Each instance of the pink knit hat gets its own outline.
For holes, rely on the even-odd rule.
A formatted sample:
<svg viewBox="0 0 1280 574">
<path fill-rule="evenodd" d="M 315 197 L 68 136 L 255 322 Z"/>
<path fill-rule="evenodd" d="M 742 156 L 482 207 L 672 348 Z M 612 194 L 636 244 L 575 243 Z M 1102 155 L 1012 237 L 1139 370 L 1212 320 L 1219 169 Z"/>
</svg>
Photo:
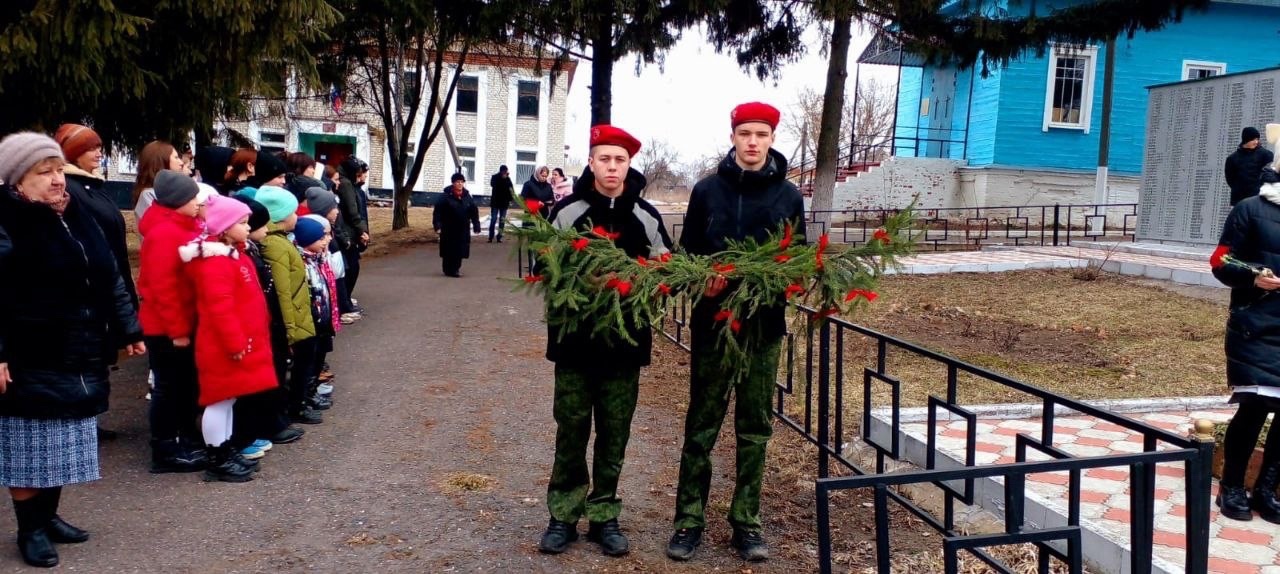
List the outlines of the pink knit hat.
<svg viewBox="0 0 1280 574">
<path fill-rule="evenodd" d="M 206 229 L 209 236 L 214 237 L 219 236 L 239 221 L 251 215 L 251 209 L 245 203 L 224 197 L 216 195 L 208 198 L 205 211 L 205 217 Z"/>
</svg>

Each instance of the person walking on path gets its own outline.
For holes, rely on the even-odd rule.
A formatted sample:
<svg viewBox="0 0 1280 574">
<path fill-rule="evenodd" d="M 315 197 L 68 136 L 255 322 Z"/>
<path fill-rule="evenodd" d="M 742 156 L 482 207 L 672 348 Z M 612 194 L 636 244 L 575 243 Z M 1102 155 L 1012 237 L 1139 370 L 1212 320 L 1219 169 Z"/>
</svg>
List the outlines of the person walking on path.
<svg viewBox="0 0 1280 574">
<path fill-rule="evenodd" d="M 1272 170 L 1266 170 L 1270 176 L 1260 187 L 1259 195 L 1243 199 L 1229 212 L 1218 246 L 1209 260 L 1215 277 L 1231 289 L 1230 311 L 1226 328 L 1225 347 L 1227 363 L 1227 382 L 1233 393 L 1230 401 L 1240 406 L 1228 425 L 1224 441 L 1224 464 L 1217 503 L 1223 516 L 1236 520 L 1251 521 L 1255 510 L 1266 521 L 1280 524 L 1280 501 L 1275 493 L 1280 481 L 1280 424 L 1273 423 L 1266 437 L 1262 465 L 1250 497 L 1244 484 L 1247 467 L 1268 415 L 1280 412 L 1280 297 L 1271 296 L 1280 286 L 1280 278 L 1273 272 L 1280 268 L 1280 184 Z"/>
<path fill-rule="evenodd" d="M 26 564 L 53 568 L 60 560 L 54 544 L 86 542 L 90 535 L 57 516 L 63 486 L 100 479 L 96 417 L 107 409 L 108 367 L 122 346 L 131 355 L 144 354 L 143 333 L 114 255 L 88 208 L 66 191 L 62 150 L 54 140 L 40 133 L 20 132 L 0 140 L 0 227 L 7 236 L 0 245 L 0 331 L 0 466 L 0 483 L 9 489 L 18 525 L 17 545 Z"/>
<path fill-rule="evenodd" d="M 703 297 L 694 308 L 691 323 L 691 386 L 676 501 L 675 531 L 666 551 L 675 560 L 690 560 L 701 542 L 706 523 L 705 513 L 712 475 L 711 454 L 728 408 L 729 396 L 734 394 L 737 472 L 733 498 L 728 517 L 733 530 L 731 544 L 745 560 L 760 561 L 768 558 L 768 547 L 761 536 L 760 497 L 767 445 L 772 429 L 769 399 L 776 380 L 781 341 L 786 331 L 784 301 L 758 310 L 752 317 L 742 319 L 743 336 L 756 338 L 760 350 L 749 359 L 745 375 L 735 384 L 717 346 L 714 324 L 725 291 L 733 288 L 722 275 L 711 278 Z M 788 224 L 797 229 L 804 229 L 803 199 L 795 186 L 786 180 L 787 158 L 771 148 L 780 115 L 777 109 L 767 104 L 755 102 L 740 105 L 730 113 L 733 147 L 719 165 L 717 173 L 697 182 L 692 192 L 680 243 L 689 254 L 712 256 L 728 248 L 728 241 L 756 240 L 762 242 Z"/>
<path fill-rule="evenodd" d="M 197 313 L 196 358 L 199 387 L 199 404 L 205 409 L 201 419 L 202 435 L 212 457 L 205 474 L 205 481 L 244 482 L 250 480 L 257 465 L 244 460 L 231 442 L 234 426 L 233 408 L 237 398 L 268 391 L 277 387 L 270 341 L 270 317 L 253 262 L 245 253 L 244 245 L 249 239 L 250 206 L 234 199 L 214 195 L 206 209 L 207 237 L 180 247 L 180 255 L 198 288 L 196 304 Z"/>
<path fill-rule="evenodd" d="M 577 523 L 584 514 L 589 522 L 588 538 L 598 543 L 606 555 L 617 556 L 629 553 L 629 542 L 617 523 L 622 506 L 617 490 L 637 401 L 640 369 L 650 363 L 652 332 L 648 326 L 627 325 L 634 345 L 619 341 L 612 345 L 591 335 L 589 326 L 569 333 L 548 325 L 546 358 L 555 363 L 554 417 L 557 425 L 554 461 L 548 487 L 547 504 L 551 519 L 538 547 L 543 553 L 562 553 L 577 536 Z M 591 129 L 588 167 L 570 195 L 553 209 L 550 222 L 559 229 L 576 229 L 589 232 L 601 227 L 629 257 L 657 257 L 670 252 L 671 245 L 659 212 L 640 197 L 646 181 L 641 173 L 629 167 L 632 159 L 642 144 L 622 129 L 601 124 Z M 593 420 L 597 429 L 592 468 L 589 474 L 586 457 Z"/>
<path fill-rule="evenodd" d="M 439 251 L 442 261 L 443 274 L 450 277 L 460 277 L 461 261 L 470 257 L 470 241 L 472 233 L 480 233 L 480 226 L 478 208 L 469 192 L 465 188 L 465 176 L 456 172 L 451 178 L 452 184 L 444 189 L 434 208 L 433 215 L 433 228 L 439 236 Z"/>
<path fill-rule="evenodd" d="M 1260 146 L 1261 134 L 1257 128 L 1247 127 L 1242 130 L 1241 142 L 1238 148 L 1226 160 L 1224 170 L 1227 183 L 1231 191 L 1230 205 L 1235 206 L 1245 199 L 1257 195 L 1262 184 L 1261 177 L 1263 169 L 1275 160 L 1274 153 Z"/>
<path fill-rule="evenodd" d="M 503 228 L 505 227 L 508 209 L 514 196 L 514 185 L 511 179 L 506 165 L 501 165 L 498 172 L 491 176 L 490 182 L 491 198 L 488 242 L 492 243 L 495 239 L 495 229 L 497 241 L 501 244 L 503 237 Z"/>
</svg>

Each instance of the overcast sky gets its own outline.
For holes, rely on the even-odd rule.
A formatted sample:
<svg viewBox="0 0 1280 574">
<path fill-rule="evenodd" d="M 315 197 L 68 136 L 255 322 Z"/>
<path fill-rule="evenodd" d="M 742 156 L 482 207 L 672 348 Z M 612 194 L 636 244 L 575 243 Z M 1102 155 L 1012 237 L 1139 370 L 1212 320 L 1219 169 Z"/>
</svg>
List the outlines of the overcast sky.
<svg viewBox="0 0 1280 574">
<path fill-rule="evenodd" d="M 732 55 L 718 55 L 699 30 L 690 31 L 667 55 L 664 66 L 652 65 L 644 67 L 638 77 L 635 73 L 634 58 L 626 57 L 614 66 L 612 123 L 628 131 L 647 144 L 652 138 L 665 141 L 678 150 L 684 163 L 707 155 L 724 153 L 729 147 L 729 111 L 737 104 L 749 101 L 765 101 L 786 112 L 802 88 L 809 87 L 820 93 L 825 83 L 827 60 L 820 52 L 824 39 L 815 28 L 805 35 L 810 47 L 805 59 L 784 68 L 779 79 L 761 82 L 738 66 Z M 590 118 L 591 61 L 580 61 L 569 96 L 566 143 L 571 160 L 585 159 Z M 847 94 L 852 94 L 854 75 L 853 63 L 871 38 L 871 34 L 855 29 L 851 53 Z M 885 66 L 863 66 L 863 78 L 876 77 L 884 81 L 895 82 L 896 69 Z M 774 146 L 785 154 L 791 154 L 799 142 L 782 138 L 780 133 L 780 141 Z"/>
</svg>

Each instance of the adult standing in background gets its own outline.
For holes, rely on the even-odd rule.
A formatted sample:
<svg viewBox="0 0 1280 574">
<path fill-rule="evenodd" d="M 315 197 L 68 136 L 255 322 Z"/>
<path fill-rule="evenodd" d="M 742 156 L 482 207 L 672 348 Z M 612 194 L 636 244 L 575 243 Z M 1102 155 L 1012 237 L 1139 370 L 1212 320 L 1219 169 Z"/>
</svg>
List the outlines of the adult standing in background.
<svg viewBox="0 0 1280 574">
<path fill-rule="evenodd" d="M 235 152 L 232 148 L 221 146 L 208 146 L 198 150 L 194 158 L 197 181 L 210 185 L 221 195 L 226 196 L 230 194 L 225 184 L 226 177 L 232 157 Z"/>
<path fill-rule="evenodd" d="M 95 417 L 107 409 L 108 367 L 121 346 L 132 356 L 146 352 L 138 320 L 115 259 L 101 231 L 84 205 L 66 191 L 61 147 L 44 134 L 22 132 L 0 139 L 0 225 L 8 233 L 7 246 L 0 251 L 0 292 L 0 438 L 0 483 L 9 489 L 17 519 L 19 551 L 27 565 L 53 567 L 60 561 L 54 543 L 87 542 L 89 534 L 57 516 L 63 486 L 100 479 Z"/>
<path fill-rule="evenodd" d="M 1274 154 L 1260 145 L 1261 136 L 1259 130 L 1253 127 L 1247 127 L 1242 130 L 1241 142 L 1238 148 L 1226 160 L 1224 168 L 1225 177 L 1231 192 L 1230 205 L 1234 206 L 1246 198 L 1258 195 L 1262 183 L 1261 178 L 1262 170 L 1274 161 Z"/>
<path fill-rule="evenodd" d="M 136 309 L 138 300 L 129 258 L 125 221 L 113 195 L 106 190 L 104 177 L 100 172 L 103 144 L 98 134 L 89 127 L 76 124 L 64 124 L 56 132 L 55 139 L 59 144 L 68 163 L 64 167 L 67 191 L 76 200 L 81 203 L 101 229 L 115 258 L 126 288 Z"/>
<path fill-rule="evenodd" d="M 345 268 L 344 280 L 348 296 L 352 298 L 352 308 L 345 312 L 360 312 L 359 307 L 354 298 L 354 289 L 359 276 L 361 255 L 370 241 L 367 204 L 367 195 L 361 187 L 368 170 L 367 164 L 354 156 L 347 156 L 340 165 L 338 169 L 339 178 L 336 193 L 339 204 L 339 223 L 350 240 L 348 246 L 342 250 Z"/>
<path fill-rule="evenodd" d="M 288 168 L 284 160 L 275 153 L 263 150 L 257 150 L 254 165 L 254 174 L 248 181 L 252 187 L 260 188 L 266 185 L 281 187 L 286 185 L 286 176 Z"/>
<path fill-rule="evenodd" d="M 569 196 L 573 191 L 573 183 L 565 174 L 562 168 L 554 168 L 551 174 L 550 181 L 552 185 L 554 201 L 558 203 Z"/>
<path fill-rule="evenodd" d="M 306 191 L 313 187 L 324 187 L 323 183 L 316 177 L 316 162 L 308 153 L 296 152 L 288 156 L 287 165 L 289 172 L 286 176 L 287 181 L 284 187 L 294 194 L 300 203 L 306 201 Z"/>
<path fill-rule="evenodd" d="M 445 275 L 451 277 L 460 277 L 461 260 L 469 258 L 471 232 L 480 233 L 478 209 L 472 197 L 465 187 L 466 178 L 460 173 L 455 173 L 451 178 L 452 184 L 444 189 L 433 211 L 433 228 L 439 236 L 440 244 L 439 250 L 442 261 L 442 269 Z"/>
<path fill-rule="evenodd" d="M 158 174 L 162 171 L 167 170 L 184 173 L 185 167 L 176 149 L 169 143 L 157 140 L 146 144 L 139 154 L 137 164 L 137 174 L 132 194 L 135 216 L 135 222 L 141 222 L 144 215 L 155 199 L 154 183 Z"/>
<path fill-rule="evenodd" d="M 555 201 L 553 186 L 549 181 L 550 169 L 546 166 L 539 166 L 530 178 L 524 183 L 520 195 L 523 200 L 536 200 L 542 203 L 541 215 L 545 218 L 549 216 L 552 207 Z"/>
<path fill-rule="evenodd" d="M 501 165 L 498 172 L 492 175 L 490 180 L 491 198 L 491 206 L 488 242 L 492 243 L 495 239 L 495 228 L 497 241 L 501 243 L 503 237 L 502 233 L 505 226 L 508 208 L 514 195 L 514 186 L 506 165 Z"/>
</svg>

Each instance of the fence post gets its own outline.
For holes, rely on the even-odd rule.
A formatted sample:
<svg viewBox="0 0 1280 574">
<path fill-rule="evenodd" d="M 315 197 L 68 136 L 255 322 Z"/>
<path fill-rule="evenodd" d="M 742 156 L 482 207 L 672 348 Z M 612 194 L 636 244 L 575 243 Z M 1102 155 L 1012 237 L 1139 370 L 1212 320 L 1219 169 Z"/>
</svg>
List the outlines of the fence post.
<svg viewBox="0 0 1280 574">
<path fill-rule="evenodd" d="M 1055 203 L 1054 207 L 1053 226 L 1053 246 L 1059 246 L 1059 228 L 1060 208 L 1060 204 Z"/>
<path fill-rule="evenodd" d="M 820 339 L 819 344 L 818 409 L 818 422 L 817 437 L 819 448 L 819 465 L 818 474 L 819 478 L 827 478 L 829 474 L 829 446 L 830 374 L 830 321 L 819 312 L 818 317 L 821 322 L 819 335 Z"/>
<path fill-rule="evenodd" d="M 1186 462 L 1185 475 L 1187 512 L 1186 517 L 1186 572 L 1193 574 L 1204 574 L 1208 572 L 1210 533 L 1210 507 L 1213 455 L 1215 444 L 1213 433 L 1215 425 L 1210 421 L 1201 419 L 1196 421 L 1192 438 L 1198 449 L 1199 453 Z"/>
</svg>

